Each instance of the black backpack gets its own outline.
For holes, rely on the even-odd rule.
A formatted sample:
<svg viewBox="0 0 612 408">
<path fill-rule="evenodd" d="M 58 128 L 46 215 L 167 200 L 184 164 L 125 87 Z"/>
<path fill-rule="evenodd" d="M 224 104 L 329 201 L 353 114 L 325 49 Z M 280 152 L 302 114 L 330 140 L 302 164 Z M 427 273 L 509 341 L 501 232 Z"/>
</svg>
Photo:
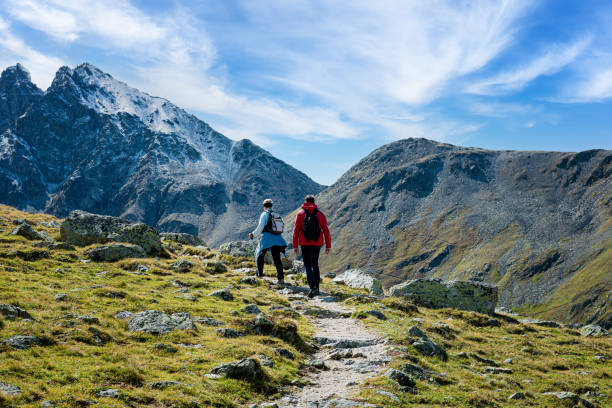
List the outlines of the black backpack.
<svg viewBox="0 0 612 408">
<path fill-rule="evenodd" d="M 309 211 L 304 210 L 305 214 L 304 221 L 303 234 L 307 241 L 318 241 L 321 232 L 319 224 L 319 219 L 317 213 L 317 209 L 315 209 L 311 212 L 307 212 Z"/>
</svg>

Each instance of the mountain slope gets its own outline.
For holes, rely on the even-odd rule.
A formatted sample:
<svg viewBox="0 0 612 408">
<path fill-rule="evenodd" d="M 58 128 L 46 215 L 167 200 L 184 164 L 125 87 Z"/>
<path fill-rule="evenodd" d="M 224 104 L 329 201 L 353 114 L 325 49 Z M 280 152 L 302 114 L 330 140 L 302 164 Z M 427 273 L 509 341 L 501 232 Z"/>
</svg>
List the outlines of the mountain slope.
<svg viewBox="0 0 612 408">
<path fill-rule="evenodd" d="M 179 231 L 199 235 L 214 245 L 229 239 L 243 238 L 256 221 L 261 201 L 268 196 L 276 200 L 280 212 L 292 210 L 305 194 L 320 191 L 322 187 L 303 174 L 247 140 L 235 142 L 215 131 L 207 124 L 163 99 L 151 96 L 132 88 L 89 64 L 83 64 L 73 69 L 61 67 L 48 90 L 39 96 L 0 138 L 0 185 L 7 187 L 7 194 L 1 197 L 3 202 L 18 207 L 45 211 L 58 215 L 66 215 L 72 208 L 119 216 L 136 221 L 142 221 L 166 231 Z"/>
<path fill-rule="evenodd" d="M 320 206 L 326 211 L 335 240 L 334 256 L 322 259 L 326 268 L 339 271 L 348 266 L 368 269 L 388 286 L 409 278 L 430 277 L 483 280 L 500 286 L 500 304 L 512 307 L 522 306 L 526 311 L 567 321 L 598 322 L 608 327 L 612 324 L 609 295 L 612 285 L 610 250 L 612 243 L 612 151 L 594 150 L 577 153 L 498 151 L 459 147 L 423 139 L 407 139 L 387 145 L 375 151 L 352 168 L 333 185 L 319 195 Z"/>
</svg>

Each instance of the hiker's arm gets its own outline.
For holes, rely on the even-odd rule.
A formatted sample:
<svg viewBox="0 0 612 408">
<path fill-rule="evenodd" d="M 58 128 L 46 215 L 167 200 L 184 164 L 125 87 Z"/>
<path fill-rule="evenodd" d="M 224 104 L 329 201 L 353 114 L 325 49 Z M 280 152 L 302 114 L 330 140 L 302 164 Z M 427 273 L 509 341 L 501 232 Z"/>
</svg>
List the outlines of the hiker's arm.
<svg viewBox="0 0 612 408">
<path fill-rule="evenodd" d="M 252 232 L 253 237 L 256 238 L 260 235 L 261 235 L 265 226 L 267 222 L 268 214 L 269 213 L 265 212 L 261 214 L 257 228 Z"/>
<path fill-rule="evenodd" d="M 302 227 L 300 217 L 300 212 L 298 212 L 298 213 L 295 220 L 293 232 L 293 248 L 296 255 L 297 256 L 299 252 L 299 244 L 298 240 L 300 231 Z"/>
<path fill-rule="evenodd" d="M 322 225 L 323 232 L 325 240 L 326 252 L 327 253 L 329 253 L 329 249 L 331 248 L 331 237 L 326 218 L 324 214 L 321 214 L 323 220 Z"/>
</svg>

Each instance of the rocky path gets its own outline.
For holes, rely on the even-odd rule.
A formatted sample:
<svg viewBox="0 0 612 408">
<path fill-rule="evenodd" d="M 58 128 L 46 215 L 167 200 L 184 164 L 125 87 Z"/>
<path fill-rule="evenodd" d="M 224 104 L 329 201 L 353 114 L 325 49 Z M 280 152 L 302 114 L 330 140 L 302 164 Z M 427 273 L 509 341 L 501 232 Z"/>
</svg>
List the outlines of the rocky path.
<svg viewBox="0 0 612 408">
<path fill-rule="evenodd" d="M 384 340 L 364 327 L 357 319 L 350 318 L 351 311 L 332 297 L 324 294 L 309 300 L 304 294 L 303 288 L 288 287 L 278 291 L 288 297 L 294 309 L 311 318 L 316 329 L 315 340 L 321 348 L 314 355 L 305 380 L 309 383 L 294 393 L 287 395 L 275 402 L 279 407 L 313 408 L 336 407 L 359 407 L 373 406 L 350 400 L 358 390 L 358 384 L 365 379 L 379 374 L 391 360 L 387 356 L 387 347 Z"/>
</svg>

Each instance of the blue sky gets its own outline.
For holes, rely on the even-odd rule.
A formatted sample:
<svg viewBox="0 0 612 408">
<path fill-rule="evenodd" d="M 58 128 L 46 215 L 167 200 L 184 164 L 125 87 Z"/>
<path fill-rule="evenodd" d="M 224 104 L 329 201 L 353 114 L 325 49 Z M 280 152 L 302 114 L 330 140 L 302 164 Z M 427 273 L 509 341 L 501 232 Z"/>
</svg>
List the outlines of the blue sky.
<svg viewBox="0 0 612 408">
<path fill-rule="evenodd" d="M 366 1 L 246 1 L 51 0 L 0 0 L 0 64 L 4 67 L 20 62 L 29 69 L 36 84 L 46 89 L 59 66 L 90 62 L 117 78 L 151 94 L 164 97 L 198 116 L 232 139 L 249 138 L 322 184 L 331 184 L 351 166 L 374 149 L 389 142 L 408 137 L 424 137 L 455 144 L 500 149 L 579 151 L 594 148 L 612 148 L 612 4 L 609 0 L 475 1 L 438 0 Z"/>
</svg>

